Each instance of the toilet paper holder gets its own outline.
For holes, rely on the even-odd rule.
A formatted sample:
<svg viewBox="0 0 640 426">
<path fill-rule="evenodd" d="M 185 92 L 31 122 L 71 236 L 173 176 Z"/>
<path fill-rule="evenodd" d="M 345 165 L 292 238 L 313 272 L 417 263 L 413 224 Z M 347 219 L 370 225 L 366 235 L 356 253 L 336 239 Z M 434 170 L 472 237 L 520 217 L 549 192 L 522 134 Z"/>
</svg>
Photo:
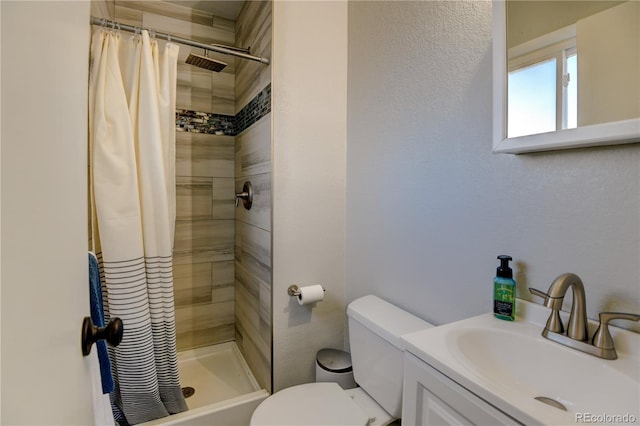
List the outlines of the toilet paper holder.
<svg viewBox="0 0 640 426">
<path fill-rule="evenodd" d="M 300 289 L 297 285 L 293 284 L 294 285 L 289 286 L 287 292 L 288 290 L 288 295 L 293 297 L 297 297 L 301 294 Z M 326 292 L 326 288 L 325 290 L 323 286 L 323 292 Z"/>
</svg>

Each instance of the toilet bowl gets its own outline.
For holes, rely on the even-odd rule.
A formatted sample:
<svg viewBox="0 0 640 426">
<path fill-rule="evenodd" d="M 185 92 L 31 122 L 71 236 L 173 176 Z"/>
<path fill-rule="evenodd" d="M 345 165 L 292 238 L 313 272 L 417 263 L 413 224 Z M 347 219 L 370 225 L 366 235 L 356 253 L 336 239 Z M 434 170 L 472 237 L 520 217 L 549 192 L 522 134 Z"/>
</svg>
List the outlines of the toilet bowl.
<svg viewBox="0 0 640 426">
<path fill-rule="evenodd" d="M 351 355 L 355 380 L 360 387 L 344 390 L 336 383 L 330 382 L 310 383 L 290 387 L 275 393 L 262 402 L 253 413 L 250 424 L 254 426 L 281 426 L 294 425 L 298 426 L 319 425 L 325 426 L 342 425 L 360 425 L 379 426 L 386 425 L 401 417 L 403 368 L 403 355 L 404 347 L 401 336 L 408 333 L 432 327 L 429 323 L 375 296 L 370 295 L 354 300 L 347 309 Z"/>
</svg>

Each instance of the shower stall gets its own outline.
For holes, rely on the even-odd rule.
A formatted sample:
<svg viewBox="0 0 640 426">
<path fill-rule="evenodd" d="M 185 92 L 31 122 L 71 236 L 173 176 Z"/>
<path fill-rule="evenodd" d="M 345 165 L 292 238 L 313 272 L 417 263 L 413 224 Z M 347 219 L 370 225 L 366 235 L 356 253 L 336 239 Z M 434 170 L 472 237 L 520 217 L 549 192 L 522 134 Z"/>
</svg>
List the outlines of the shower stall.
<svg viewBox="0 0 640 426">
<path fill-rule="evenodd" d="M 186 7 L 190 2 L 92 0 L 92 16 L 129 26 L 149 29 L 174 36 L 171 41 L 180 45 L 176 106 L 176 215 L 173 265 L 177 345 L 181 384 L 190 411 L 154 421 L 149 424 L 178 424 L 182 421 L 206 420 L 210 424 L 242 424 L 253 409 L 272 390 L 271 213 L 271 111 L 270 65 L 221 53 L 229 46 L 239 47 L 241 54 L 267 58 L 271 56 L 271 1 L 220 2 L 222 6 L 235 3 L 238 9 L 230 11 L 216 7 L 216 2 L 197 2 L 203 10 Z M 245 181 L 252 181 L 253 203 L 250 210 L 244 209 L 242 203 L 236 208 L 236 194 L 242 192 Z M 180 43 L 180 38 L 223 47 L 207 54 L 201 49 Z"/>
</svg>

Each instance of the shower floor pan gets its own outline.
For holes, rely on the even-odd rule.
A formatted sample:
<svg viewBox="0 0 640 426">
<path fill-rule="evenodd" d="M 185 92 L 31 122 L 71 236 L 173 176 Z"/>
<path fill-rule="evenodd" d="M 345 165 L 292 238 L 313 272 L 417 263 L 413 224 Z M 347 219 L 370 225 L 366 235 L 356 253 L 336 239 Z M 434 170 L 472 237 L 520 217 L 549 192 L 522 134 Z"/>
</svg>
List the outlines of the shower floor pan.
<svg viewBox="0 0 640 426">
<path fill-rule="evenodd" d="M 190 409 L 194 409 L 256 391 L 261 389 L 234 342 L 230 342 L 178 353 L 179 370 L 182 387 L 192 387 L 196 392 L 186 400 Z"/>
<path fill-rule="evenodd" d="M 195 392 L 186 399 L 189 411 L 145 423 L 146 426 L 168 425 L 246 425 L 257 405 L 269 395 L 266 390 L 261 389 L 234 341 L 213 346 L 178 352 L 178 358 L 181 386 L 193 388 Z"/>
</svg>

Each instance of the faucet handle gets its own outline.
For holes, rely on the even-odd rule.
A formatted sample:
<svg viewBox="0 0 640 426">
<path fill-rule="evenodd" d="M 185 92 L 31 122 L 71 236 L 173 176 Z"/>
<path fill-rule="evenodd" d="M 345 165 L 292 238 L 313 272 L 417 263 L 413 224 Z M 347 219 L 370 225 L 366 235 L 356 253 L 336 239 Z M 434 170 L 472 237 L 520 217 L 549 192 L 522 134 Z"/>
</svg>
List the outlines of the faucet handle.
<svg viewBox="0 0 640 426">
<path fill-rule="evenodd" d="M 549 303 L 552 299 L 548 294 L 540 290 L 533 288 L 528 287 L 530 293 L 536 296 L 542 297 L 544 300 L 544 305 L 552 309 L 551 313 L 547 321 L 545 329 L 560 334 L 564 332 L 564 326 L 561 319 L 559 312 L 559 308 L 555 307 L 555 303 Z"/>
<path fill-rule="evenodd" d="M 530 293 L 536 296 L 542 297 L 546 301 L 547 298 L 549 297 L 548 294 L 540 290 L 533 288 L 529 287 L 528 289 Z"/>
<path fill-rule="evenodd" d="M 635 321 L 640 321 L 640 315 L 631 313 L 609 312 L 601 312 L 599 314 L 600 324 L 596 332 L 593 337 L 592 342 L 593 345 L 599 348 L 607 350 L 613 350 L 615 355 L 614 343 L 610 333 L 608 325 L 610 320 L 617 319 L 623 319 Z"/>
</svg>

